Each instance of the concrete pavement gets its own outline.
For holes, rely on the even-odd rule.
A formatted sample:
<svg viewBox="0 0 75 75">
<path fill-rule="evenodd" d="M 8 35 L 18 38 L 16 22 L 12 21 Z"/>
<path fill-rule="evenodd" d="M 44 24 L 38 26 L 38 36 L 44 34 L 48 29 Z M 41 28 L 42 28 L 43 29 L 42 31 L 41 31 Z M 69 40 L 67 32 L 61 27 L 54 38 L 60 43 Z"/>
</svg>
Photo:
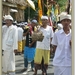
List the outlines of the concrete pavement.
<svg viewBox="0 0 75 75">
<path fill-rule="evenodd" d="M 25 72 L 21 73 L 21 71 L 24 67 L 24 58 L 23 54 L 21 55 L 16 55 L 15 57 L 16 61 L 15 59 L 16 65 L 16 75 L 33 75 L 34 72 L 30 71 L 30 63 L 28 66 L 28 70 Z M 48 73 L 48 75 L 54 75 L 54 69 L 52 63 L 52 59 L 50 59 L 50 61 L 49 66 L 47 71 Z M 43 72 L 40 70 L 38 70 L 37 75 L 43 75 L 41 73 Z"/>
</svg>

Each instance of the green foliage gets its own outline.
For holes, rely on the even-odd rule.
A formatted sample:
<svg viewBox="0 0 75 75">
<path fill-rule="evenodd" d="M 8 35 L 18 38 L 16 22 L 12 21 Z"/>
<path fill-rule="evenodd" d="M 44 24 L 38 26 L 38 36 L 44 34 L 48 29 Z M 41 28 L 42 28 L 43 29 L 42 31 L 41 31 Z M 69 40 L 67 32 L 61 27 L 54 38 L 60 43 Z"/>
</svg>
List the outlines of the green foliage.
<svg viewBox="0 0 75 75">
<path fill-rule="evenodd" d="M 39 1 L 37 0 L 31 0 L 35 2 L 33 3 L 37 3 Z"/>
<path fill-rule="evenodd" d="M 31 0 L 34 2 L 36 9 L 36 11 L 34 11 L 31 7 L 27 7 L 25 10 L 25 19 L 27 22 L 28 17 L 31 19 L 35 17 L 38 17 L 38 0 Z M 59 6 L 59 11 L 62 11 L 60 12 L 65 11 L 66 7 L 67 0 L 53 0 L 56 1 Z M 42 5 L 43 7 L 43 14 L 46 15 L 47 9 L 44 5 Z M 44 4 L 46 4 L 47 0 L 43 0 Z"/>
<path fill-rule="evenodd" d="M 28 21 L 28 18 L 31 20 L 35 18 L 36 16 L 37 18 L 38 10 L 38 0 L 31 0 L 34 2 L 36 9 L 35 7 L 36 11 L 32 9 L 32 8 L 28 6 L 24 11 L 26 12 L 24 12 L 25 14 L 25 21 Z"/>
<path fill-rule="evenodd" d="M 67 0 L 54 0 L 58 3 L 60 10 L 61 11 L 65 11 L 66 7 Z"/>
</svg>

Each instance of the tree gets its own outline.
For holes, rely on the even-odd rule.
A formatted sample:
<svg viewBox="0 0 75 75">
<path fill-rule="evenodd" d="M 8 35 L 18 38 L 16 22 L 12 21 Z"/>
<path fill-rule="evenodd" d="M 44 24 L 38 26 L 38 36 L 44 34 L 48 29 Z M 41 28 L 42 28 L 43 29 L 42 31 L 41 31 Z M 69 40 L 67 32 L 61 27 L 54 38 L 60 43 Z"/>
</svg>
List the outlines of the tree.
<svg viewBox="0 0 75 75">
<path fill-rule="evenodd" d="M 24 12 L 25 14 L 25 21 L 28 21 L 28 18 L 31 20 L 35 18 L 37 19 L 38 11 L 38 0 L 31 0 L 34 2 L 36 9 L 36 11 L 32 9 L 32 8 L 28 6 L 24 11 L 26 12 Z"/>
<path fill-rule="evenodd" d="M 31 0 L 34 2 L 36 9 L 36 11 L 34 11 L 31 7 L 27 7 L 25 10 L 25 19 L 27 22 L 29 16 L 30 18 L 31 19 L 36 17 L 37 19 L 38 13 L 38 0 Z M 65 11 L 66 10 L 66 6 L 68 2 L 68 0 L 53 0 L 56 1 L 59 6 L 60 10 L 60 12 Z M 43 9 L 43 13 L 45 16 L 47 12 L 47 8 L 43 5 L 46 4 L 47 0 L 43 0 L 43 2 L 44 4 L 42 5 Z"/>
<path fill-rule="evenodd" d="M 58 4 L 60 8 L 60 11 L 65 11 L 66 9 L 67 0 L 55 0 Z"/>
</svg>

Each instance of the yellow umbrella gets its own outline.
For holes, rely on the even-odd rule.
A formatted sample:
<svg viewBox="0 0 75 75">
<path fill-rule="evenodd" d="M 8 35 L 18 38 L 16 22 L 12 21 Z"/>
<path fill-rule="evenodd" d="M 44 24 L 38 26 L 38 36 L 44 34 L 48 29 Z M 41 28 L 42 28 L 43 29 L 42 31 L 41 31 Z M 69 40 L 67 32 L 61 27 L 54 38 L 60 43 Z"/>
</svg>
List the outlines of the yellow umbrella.
<svg viewBox="0 0 75 75">
<path fill-rule="evenodd" d="M 30 6 L 31 8 L 35 10 L 35 5 L 33 1 L 31 0 L 27 0 L 27 2 Z"/>
</svg>

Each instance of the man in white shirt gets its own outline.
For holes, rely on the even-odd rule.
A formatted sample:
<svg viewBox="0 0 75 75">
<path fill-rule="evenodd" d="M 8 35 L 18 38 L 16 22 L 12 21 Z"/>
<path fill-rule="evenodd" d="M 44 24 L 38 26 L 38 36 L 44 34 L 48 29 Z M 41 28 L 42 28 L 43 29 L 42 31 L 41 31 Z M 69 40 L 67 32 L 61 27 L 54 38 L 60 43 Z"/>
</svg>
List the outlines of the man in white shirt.
<svg viewBox="0 0 75 75">
<path fill-rule="evenodd" d="M 70 43 L 71 39 L 71 30 L 69 24 L 70 26 L 71 20 L 71 15 L 67 14 L 64 14 L 60 16 L 60 20 L 62 25 L 63 25 L 63 29 L 60 30 L 55 33 L 51 43 L 53 44 L 53 47 L 55 51 L 55 55 L 53 60 L 54 70 L 54 75 L 71 75 L 71 69 L 72 71 L 71 66 L 72 68 L 71 63 L 71 58 L 72 60 L 71 55 L 71 47 Z"/>
<path fill-rule="evenodd" d="M 4 19 L 6 23 L 6 25 L 2 26 L 2 49 L 3 53 L 2 60 L 2 66 L 3 68 L 2 69 L 3 75 L 15 75 L 15 54 L 17 51 L 18 46 L 17 48 L 18 37 L 18 33 L 17 30 L 13 24 L 11 23 L 13 23 L 13 19 L 10 15 L 6 15 L 5 17 L 4 15 Z"/>
<path fill-rule="evenodd" d="M 42 71 L 42 75 L 47 75 L 47 71 L 50 57 L 50 43 L 53 36 L 53 32 L 52 27 L 48 25 L 48 17 L 46 16 L 42 16 L 41 18 L 42 22 L 42 26 L 40 27 L 39 31 L 42 31 L 44 36 L 44 38 L 42 42 L 38 41 L 37 42 L 36 51 L 34 60 L 35 66 L 35 71 L 34 75 L 37 75 L 37 70 L 41 69 Z"/>
<path fill-rule="evenodd" d="M 18 54 L 22 54 L 22 44 L 23 34 L 23 30 L 20 25 L 17 25 L 18 33 Z"/>
</svg>

